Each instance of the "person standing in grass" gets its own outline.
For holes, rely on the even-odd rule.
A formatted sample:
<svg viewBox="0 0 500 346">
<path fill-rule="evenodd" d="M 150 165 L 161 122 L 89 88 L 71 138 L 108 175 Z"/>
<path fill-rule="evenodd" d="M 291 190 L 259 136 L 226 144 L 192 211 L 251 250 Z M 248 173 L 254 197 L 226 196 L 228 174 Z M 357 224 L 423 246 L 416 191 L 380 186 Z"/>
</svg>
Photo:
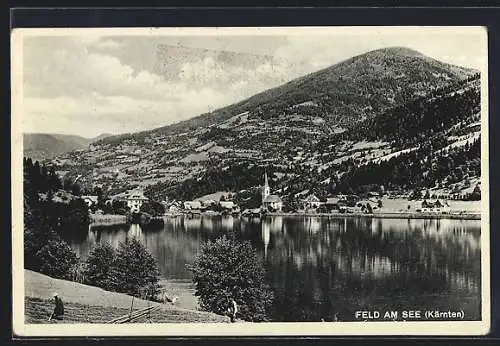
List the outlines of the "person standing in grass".
<svg viewBox="0 0 500 346">
<path fill-rule="evenodd" d="M 236 315 L 238 311 L 238 309 L 237 304 L 234 299 L 231 299 L 230 302 L 228 310 L 231 321 L 231 322 L 235 322 L 236 320 Z"/>
<path fill-rule="evenodd" d="M 54 299 L 54 303 L 55 305 L 54 310 L 50 317 L 49 316 L 49 321 L 51 321 L 53 319 L 62 320 L 64 313 L 64 306 L 62 300 L 58 295 L 59 294 L 55 293 L 53 295 Z"/>
</svg>

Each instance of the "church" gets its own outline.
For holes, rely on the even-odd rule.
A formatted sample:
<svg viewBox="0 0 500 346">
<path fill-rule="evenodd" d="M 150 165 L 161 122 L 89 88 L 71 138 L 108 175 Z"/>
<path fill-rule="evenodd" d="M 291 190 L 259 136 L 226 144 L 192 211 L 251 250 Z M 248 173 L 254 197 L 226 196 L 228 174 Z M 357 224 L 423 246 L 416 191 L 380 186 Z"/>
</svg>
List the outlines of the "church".
<svg viewBox="0 0 500 346">
<path fill-rule="evenodd" d="M 262 189 L 262 204 L 261 209 L 268 210 L 277 211 L 281 211 L 283 206 L 283 203 L 281 199 L 278 195 L 271 195 L 270 192 L 270 188 L 268 182 L 267 172 L 265 172 L 264 179 L 264 185 Z"/>
</svg>

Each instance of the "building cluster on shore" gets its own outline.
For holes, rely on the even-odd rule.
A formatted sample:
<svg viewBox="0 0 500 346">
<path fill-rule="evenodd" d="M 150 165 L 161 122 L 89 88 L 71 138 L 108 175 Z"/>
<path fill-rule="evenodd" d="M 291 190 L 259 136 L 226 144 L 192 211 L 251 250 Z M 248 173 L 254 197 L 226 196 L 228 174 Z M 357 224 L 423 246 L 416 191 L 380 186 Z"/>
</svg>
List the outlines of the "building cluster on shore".
<svg viewBox="0 0 500 346">
<path fill-rule="evenodd" d="M 367 214 L 390 213 L 435 214 L 433 215 L 453 213 L 446 198 L 438 198 L 422 193 L 421 198 L 417 198 L 404 205 L 392 206 L 386 206 L 384 200 L 388 201 L 383 197 L 405 199 L 412 199 L 407 196 L 389 196 L 383 193 L 375 192 L 369 192 L 364 198 L 354 194 L 339 194 L 321 199 L 313 193 L 298 196 L 295 208 L 287 207 L 287 213 L 310 214 Z M 173 200 L 161 202 L 165 211 L 164 216 L 176 217 L 183 214 L 218 215 L 260 215 L 284 212 L 284 202 L 279 195 L 271 193 L 267 172 L 265 172 L 261 192 L 261 204 L 259 208 L 241 210 L 240 206 L 233 200 L 234 195 L 230 193 L 202 197 L 194 200 L 182 201 Z M 106 204 L 110 204 L 117 200 L 123 202 L 131 213 L 138 213 L 144 203 L 149 201 L 142 191 L 136 189 L 105 201 Z M 90 208 L 98 203 L 98 196 L 85 195 L 81 197 Z"/>
<path fill-rule="evenodd" d="M 106 199 L 103 204 L 110 205 L 115 201 L 124 202 L 127 207 L 131 212 L 135 213 L 139 212 L 142 205 L 149 200 L 144 194 L 142 190 L 135 189 L 125 194 L 116 196 L 111 199 Z M 98 196 L 92 195 L 82 195 L 81 197 L 89 208 L 98 204 L 99 200 Z"/>
</svg>

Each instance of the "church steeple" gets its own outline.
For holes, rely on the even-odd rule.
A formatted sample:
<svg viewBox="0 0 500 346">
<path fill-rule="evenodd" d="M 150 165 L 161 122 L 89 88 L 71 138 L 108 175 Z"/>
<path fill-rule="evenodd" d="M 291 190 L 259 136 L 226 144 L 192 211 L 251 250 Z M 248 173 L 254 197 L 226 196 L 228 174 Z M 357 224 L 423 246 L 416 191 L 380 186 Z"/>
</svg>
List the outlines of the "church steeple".
<svg viewBox="0 0 500 346">
<path fill-rule="evenodd" d="M 262 192 L 262 202 L 264 202 L 266 198 L 270 195 L 270 188 L 268 182 L 267 172 L 265 170 L 264 179 L 264 184 Z"/>
</svg>

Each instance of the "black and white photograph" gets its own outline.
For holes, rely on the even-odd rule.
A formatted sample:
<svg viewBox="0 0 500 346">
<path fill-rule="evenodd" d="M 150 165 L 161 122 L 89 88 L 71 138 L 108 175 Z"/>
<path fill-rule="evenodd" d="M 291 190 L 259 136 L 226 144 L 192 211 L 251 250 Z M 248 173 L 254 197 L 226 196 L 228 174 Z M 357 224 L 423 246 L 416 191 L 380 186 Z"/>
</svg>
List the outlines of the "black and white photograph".
<svg viewBox="0 0 500 346">
<path fill-rule="evenodd" d="M 480 27 L 381 27 L 17 29 L 12 33 L 12 164 L 13 318 L 15 334 L 28 336 L 247 335 L 480 335 L 488 332 L 490 324 L 487 68 L 487 29 Z"/>
</svg>

